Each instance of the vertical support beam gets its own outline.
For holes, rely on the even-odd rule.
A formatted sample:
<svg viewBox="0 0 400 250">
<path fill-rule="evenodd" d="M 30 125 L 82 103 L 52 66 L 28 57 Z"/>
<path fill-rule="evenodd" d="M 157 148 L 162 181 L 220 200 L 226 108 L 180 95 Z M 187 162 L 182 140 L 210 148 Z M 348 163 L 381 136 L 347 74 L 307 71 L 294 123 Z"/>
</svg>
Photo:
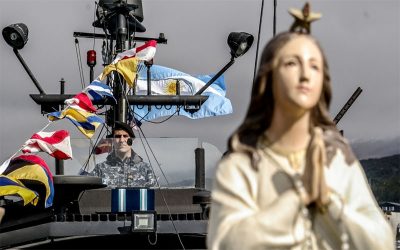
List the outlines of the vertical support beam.
<svg viewBox="0 0 400 250">
<path fill-rule="evenodd" d="M 64 173 L 64 162 L 63 160 L 55 159 L 55 167 L 56 175 L 63 175 Z M 60 93 L 62 96 L 65 92 L 65 80 L 62 78 L 61 77 L 60 84 Z M 64 105 L 60 105 L 62 111 L 64 109 Z"/>
<path fill-rule="evenodd" d="M 204 148 L 196 148 L 195 151 L 195 168 L 196 166 L 195 175 L 195 187 L 201 189 L 205 189 L 205 152 Z"/>
</svg>

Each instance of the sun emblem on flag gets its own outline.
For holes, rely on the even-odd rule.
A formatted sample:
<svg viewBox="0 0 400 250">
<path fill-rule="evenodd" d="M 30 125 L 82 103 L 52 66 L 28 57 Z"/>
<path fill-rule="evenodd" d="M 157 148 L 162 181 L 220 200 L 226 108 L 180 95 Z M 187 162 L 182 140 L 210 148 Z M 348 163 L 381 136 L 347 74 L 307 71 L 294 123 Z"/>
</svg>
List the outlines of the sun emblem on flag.
<svg viewBox="0 0 400 250">
<path fill-rule="evenodd" d="M 168 80 L 164 88 L 164 92 L 168 95 L 175 95 L 176 93 L 177 84 L 177 80 L 175 79 L 172 79 Z"/>
</svg>

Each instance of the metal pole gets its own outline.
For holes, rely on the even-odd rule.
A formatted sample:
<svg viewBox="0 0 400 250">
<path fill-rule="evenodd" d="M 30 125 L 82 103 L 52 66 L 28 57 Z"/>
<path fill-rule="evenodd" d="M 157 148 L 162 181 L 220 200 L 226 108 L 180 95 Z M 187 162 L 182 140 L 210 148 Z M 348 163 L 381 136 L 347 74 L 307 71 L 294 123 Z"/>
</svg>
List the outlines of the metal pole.
<svg viewBox="0 0 400 250">
<path fill-rule="evenodd" d="M 45 93 L 36 79 L 32 73 L 29 68 L 26 64 L 24 60 L 19 53 L 17 49 L 14 48 L 13 50 L 15 54 L 21 63 L 25 70 L 26 71 L 33 82 L 38 90 L 40 94 L 45 94 Z"/>
<path fill-rule="evenodd" d="M 186 105 L 200 105 L 204 103 L 208 99 L 208 95 L 153 95 L 149 96 L 145 95 L 128 95 L 127 99 L 130 105 L 175 105 L 179 106 Z M 74 95 L 68 94 L 61 95 L 57 94 L 43 94 L 45 95 L 37 94 L 30 94 L 30 97 L 38 104 L 43 106 L 56 105 L 62 105 L 66 99 L 71 99 Z M 111 105 L 115 102 L 111 99 L 107 98 L 99 101 L 93 101 L 93 105 Z"/>
<path fill-rule="evenodd" d="M 127 105 L 125 101 L 124 93 L 126 93 L 126 85 L 124 80 L 120 77 L 117 78 L 121 80 L 120 81 L 116 81 L 116 90 L 118 91 L 113 93 L 117 95 L 117 112 L 116 116 L 118 121 L 126 123 L 127 113 Z M 124 51 L 125 49 L 125 44 L 127 33 L 127 28 L 126 17 L 122 14 L 118 14 L 117 24 L 116 41 L 116 52 L 119 53 Z M 116 77 L 113 79 L 117 79 Z M 117 74 L 119 73 L 114 73 Z"/>
<path fill-rule="evenodd" d="M 55 167 L 56 175 L 63 175 L 64 173 L 64 161 L 59 159 L 56 159 L 55 157 Z M 65 92 L 65 82 L 64 78 L 61 78 L 60 83 L 60 93 L 62 96 Z M 61 110 L 65 109 L 64 108 L 64 105 L 61 105 Z"/>
<path fill-rule="evenodd" d="M 62 96 L 65 92 L 65 82 L 64 78 L 61 78 L 60 83 L 60 93 Z M 64 108 L 64 106 L 62 103 L 61 105 L 61 110 L 65 109 Z"/>
<path fill-rule="evenodd" d="M 117 21 L 117 33 L 116 31 L 117 36 L 116 41 L 117 39 L 116 45 L 116 49 L 117 53 L 123 52 L 125 49 L 125 44 L 127 33 L 127 25 L 125 16 L 122 14 L 118 14 Z"/>
<path fill-rule="evenodd" d="M 151 61 L 145 61 L 144 63 L 147 68 L 147 95 L 151 95 L 151 67 L 153 64 L 153 60 L 149 60 Z"/>
<path fill-rule="evenodd" d="M 353 94 L 340 111 L 333 120 L 335 124 L 337 124 L 347 111 L 352 105 L 354 102 L 358 97 L 361 94 L 362 90 L 359 86 Z"/>
<path fill-rule="evenodd" d="M 196 148 L 195 151 L 195 165 L 196 169 L 195 180 L 195 186 L 196 188 L 205 189 L 205 152 L 204 148 Z"/>
<path fill-rule="evenodd" d="M 157 44 L 167 44 L 167 40 L 165 37 L 164 33 L 160 33 L 159 36 L 159 38 L 149 37 L 139 37 L 135 36 L 135 41 L 140 41 L 145 42 L 151 40 L 156 40 L 157 42 Z M 89 38 L 100 39 L 105 39 L 107 38 L 105 34 L 97 34 L 81 32 L 74 32 L 73 35 L 75 37 Z"/>
<path fill-rule="evenodd" d="M 147 95 L 150 96 L 151 94 L 151 67 L 153 64 L 153 60 L 149 60 L 151 61 L 145 61 L 144 63 L 147 68 Z M 149 104 L 148 108 L 148 112 L 152 111 L 151 110 L 151 106 Z"/>
<path fill-rule="evenodd" d="M 199 91 L 194 94 L 196 95 L 201 95 L 209 86 L 225 72 L 235 61 L 234 62 L 234 58 L 232 55 L 230 62 L 229 62 L 211 79 L 207 82 L 207 84 L 202 87 Z"/>
</svg>

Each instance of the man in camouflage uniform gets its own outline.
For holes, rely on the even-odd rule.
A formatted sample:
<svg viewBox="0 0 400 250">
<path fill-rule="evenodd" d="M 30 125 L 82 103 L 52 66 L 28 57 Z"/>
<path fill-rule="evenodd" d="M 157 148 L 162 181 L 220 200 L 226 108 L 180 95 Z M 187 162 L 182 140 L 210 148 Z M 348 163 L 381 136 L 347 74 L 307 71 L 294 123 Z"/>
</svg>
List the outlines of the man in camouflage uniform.
<svg viewBox="0 0 400 250">
<path fill-rule="evenodd" d="M 135 137 L 133 131 L 129 125 L 120 122 L 116 122 L 113 131 L 113 149 L 104 162 L 96 164 L 94 169 L 89 175 L 101 177 L 104 184 L 107 184 L 110 188 L 123 187 L 152 187 L 156 185 L 156 181 L 153 170 L 151 168 L 150 164 L 143 162 L 142 158 L 132 150 L 131 145 L 132 145 L 132 141 Z"/>
</svg>

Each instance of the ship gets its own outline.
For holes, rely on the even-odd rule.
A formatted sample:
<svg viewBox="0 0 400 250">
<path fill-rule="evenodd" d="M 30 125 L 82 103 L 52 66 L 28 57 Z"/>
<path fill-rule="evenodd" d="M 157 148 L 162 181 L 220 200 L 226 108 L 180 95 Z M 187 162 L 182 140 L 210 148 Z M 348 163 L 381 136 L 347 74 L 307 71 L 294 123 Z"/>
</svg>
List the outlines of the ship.
<svg viewBox="0 0 400 250">
<path fill-rule="evenodd" d="M 110 248 L 115 249 L 206 249 L 207 224 L 210 205 L 210 190 L 206 189 L 205 167 L 206 161 L 204 147 L 197 147 L 192 150 L 193 168 L 191 180 L 187 183 L 182 179 L 180 184 L 172 185 L 164 175 L 166 182 L 151 188 L 134 188 L 126 187 L 110 188 L 105 185 L 100 177 L 79 175 L 77 171 L 71 171 L 71 163 L 58 159 L 54 160 L 55 173 L 52 177 L 54 186 L 54 198 L 51 206 L 45 206 L 45 198 L 39 198 L 37 205 L 23 205 L 21 200 L 0 196 L 0 206 L 5 209 L 6 213 L 0 225 L 0 248 L 59 249 L 81 248 L 98 249 Z M 172 107 L 180 107 L 187 112 L 196 113 L 210 96 L 202 94 L 234 63 L 236 58 L 246 53 L 253 43 L 253 36 L 245 32 L 231 32 L 226 39 L 230 50 L 230 60 L 199 89 L 191 95 L 179 94 L 180 86 L 175 87 L 175 93 L 166 95 L 152 93 L 151 72 L 153 64 L 152 60 L 145 61 L 142 69 L 147 73 L 147 94 L 139 95 L 133 91 L 127 94 L 126 80 L 117 72 L 112 73 L 113 84 L 108 78 L 107 83 L 112 89 L 115 100 L 108 97 L 93 102 L 94 106 L 109 107 L 104 114 L 106 126 L 111 130 L 116 121 L 125 123 L 135 121 L 135 117 L 131 111 L 131 107 L 154 108 L 161 106 Z M 96 5 L 96 20 L 90 25 L 102 32 L 74 32 L 72 36 L 76 39 L 98 39 L 103 41 L 103 66 L 110 65 L 117 56 L 136 47 L 136 43 L 154 41 L 159 45 L 167 45 L 168 40 L 163 32 L 157 37 L 138 36 L 147 30 L 143 23 L 143 5 L 141 0 L 100 0 Z M 19 52 L 28 41 L 28 27 L 23 23 L 17 23 L 5 27 L 2 33 L 5 40 L 13 49 L 14 53 L 33 83 L 39 94 L 30 94 L 31 99 L 39 106 L 42 114 L 63 110 L 66 100 L 75 96 L 65 93 L 65 81 L 60 79 L 60 94 L 48 94 L 38 81 Z M 76 150 L 78 154 L 83 151 L 84 163 L 78 164 L 75 160 L 75 170 L 90 167 L 96 145 L 85 145 L 86 150 Z M 94 81 L 94 67 L 96 63 L 95 51 L 91 50 L 87 52 L 87 63 L 90 68 L 90 82 Z M 25 186 L 37 192 L 41 197 L 45 197 L 46 189 L 39 183 L 24 181 Z M 114 200 L 123 192 L 126 202 L 123 207 Z M 183 148 L 187 146 L 186 140 L 179 140 Z M 197 145 L 197 141 L 189 140 L 189 145 Z M 143 135 L 142 139 L 148 144 L 148 139 Z M 162 143 L 163 139 L 157 139 L 155 143 Z M 179 146 L 175 146 L 175 153 L 179 152 Z"/>
<path fill-rule="evenodd" d="M 160 164 L 155 156 L 153 165 L 161 168 L 158 173 L 166 180 L 154 188 L 108 188 L 99 177 L 78 175 L 79 170 L 88 167 L 95 162 L 95 145 L 89 145 L 86 140 L 76 154 L 82 160 L 70 162 L 59 160 L 54 160 L 54 203 L 46 209 L 42 198 L 36 206 L 30 205 L 24 206 L 19 202 L 0 197 L 0 206 L 7 211 L 0 225 L 0 248 L 57 249 L 87 248 L 96 249 L 206 249 L 207 228 L 211 199 L 210 186 L 206 177 L 206 167 L 210 160 L 206 158 L 210 152 L 202 146 L 197 148 L 199 141 L 191 138 L 172 141 L 165 138 L 147 138 L 143 135 L 143 144 L 157 144 L 159 149 L 156 153 L 168 148 L 168 154 L 182 156 L 181 150 L 187 150 L 185 154 L 192 154 L 185 163 L 191 166 L 189 181 L 180 175 L 165 177 L 162 168 L 169 168 Z M 169 107 L 180 107 L 188 113 L 196 113 L 210 97 L 202 94 L 233 65 L 236 59 L 246 53 L 252 45 L 254 37 L 247 32 L 232 32 L 226 35 L 230 60 L 200 88 L 191 95 L 181 95 L 179 86 L 174 88 L 175 93 L 167 95 L 153 95 L 151 81 L 152 61 L 145 62 L 143 69 L 147 76 L 147 93 L 139 95 L 133 91 L 126 95 L 126 82 L 119 76 L 120 84 L 110 84 L 116 100 L 105 98 L 92 104 L 103 107 L 109 106 L 105 114 L 106 125 L 110 128 L 115 121 L 125 122 L 133 120 L 129 107 L 134 106 L 150 110 L 160 106 Z M 168 46 L 167 34 L 161 33 L 156 37 L 137 36 L 147 31 L 143 23 L 143 4 L 141 0 L 100 0 L 96 5 L 96 19 L 89 25 L 97 30 L 93 32 L 85 32 L 75 31 L 72 35 L 75 40 L 82 39 L 105 41 L 102 52 L 103 66 L 109 65 L 116 56 L 135 47 L 137 43 L 156 41 L 159 46 Z M 39 106 L 42 114 L 63 109 L 66 100 L 75 96 L 65 93 L 65 81 L 60 79 L 60 94 L 48 94 L 42 87 L 19 52 L 28 41 L 28 30 L 26 24 L 18 23 L 3 28 L 3 38 L 12 47 L 14 53 L 33 83 L 39 94 L 30 94 L 30 98 Z M 363 90 L 358 88 L 335 118 L 335 124 L 339 121 Z M 95 50 L 89 50 L 87 54 L 87 63 L 90 69 L 89 74 L 90 82 L 94 81 L 94 67 L 96 63 Z M 122 191 L 128 201 L 123 208 L 115 204 L 115 199 Z M 25 183 L 28 187 L 33 189 L 43 196 L 44 188 L 36 183 Z M 223 155 L 215 153 L 212 165 Z M 175 176 L 175 184 L 167 182 Z M 260 34 L 262 15 L 260 20 L 258 39 Z M 255 61 L 257 63 L 258 41 Z M 274 34 L 276 29 L 274 17 Z M 76 146 L 81 142 L 76 140 Z"/>
</svg>

